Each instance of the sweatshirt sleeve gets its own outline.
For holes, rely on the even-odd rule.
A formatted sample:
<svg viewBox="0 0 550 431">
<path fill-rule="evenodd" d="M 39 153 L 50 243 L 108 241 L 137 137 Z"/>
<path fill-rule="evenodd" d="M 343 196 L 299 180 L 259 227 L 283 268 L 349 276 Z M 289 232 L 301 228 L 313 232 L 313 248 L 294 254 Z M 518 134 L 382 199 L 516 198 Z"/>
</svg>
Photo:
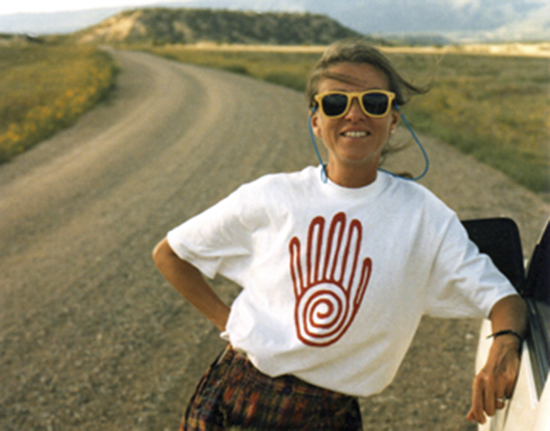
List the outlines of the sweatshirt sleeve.
<svg viewBox="0 0 550 431">
<path fill-rule="evenodd" d="M 213 206 L 168 232 L 167 239 L 170 246 L 177 255 L 195 266 L 207 277 L 212 278 L 218 273 L 236 282 L 241 284 L 242 272 L 251 253 L 251 230 L 247 220 L 253 211 L 250 205 L 244 205 L 247 201 L 245 188 L 242 186 L 236 191 Z"/>
<path fill-rule="evenodd" d="M 517 293 L 509 281 L 495 266 L 489 256 L 480 253 L 476 245 L 469 239 L 466 231 L 456 215 L 452 215 L 446 224 L 442 232 L 441 238 L 430 276 L 428 301 L 426 310 L 427 314 L 437 317 L 461 318 L 459 317 L 484 318 L 488 317 L 492 308 L 500 299 Z"/>
</svg>

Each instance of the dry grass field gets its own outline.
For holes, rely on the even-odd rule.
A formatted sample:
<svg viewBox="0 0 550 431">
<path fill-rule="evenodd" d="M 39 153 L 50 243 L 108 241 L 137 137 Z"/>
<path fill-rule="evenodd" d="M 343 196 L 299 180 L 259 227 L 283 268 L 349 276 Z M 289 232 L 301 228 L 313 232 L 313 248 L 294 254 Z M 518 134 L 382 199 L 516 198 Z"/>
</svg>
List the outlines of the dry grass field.
<svg viewBox="0 0 550 431">
<path fill-rule="evenodd" d="M 74 122 L 80 115 L 106 96 L 115 81 L 116 69 L 112 60 L 107 54 L 92 47 L 58 46 L 43 44 L 28 44 L 12 46 L 0 46 L 0 133 L 0 164 Z"/>
</svg>

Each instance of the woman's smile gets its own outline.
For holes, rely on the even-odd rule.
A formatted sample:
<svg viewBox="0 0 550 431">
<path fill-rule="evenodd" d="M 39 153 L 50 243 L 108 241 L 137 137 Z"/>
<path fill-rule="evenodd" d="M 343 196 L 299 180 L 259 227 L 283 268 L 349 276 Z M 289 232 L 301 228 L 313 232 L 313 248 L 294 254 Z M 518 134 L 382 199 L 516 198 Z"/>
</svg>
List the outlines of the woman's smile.
<svg viewBox="0 0 550 431">
<path fill-rule="evenodd" d="M 350 130 L 342 133 L 341 135 L 347 138 L 355 139 L 359 139 L 364 138 L 371 135 L 368 131 L 356 130 Z"/>
</svg>

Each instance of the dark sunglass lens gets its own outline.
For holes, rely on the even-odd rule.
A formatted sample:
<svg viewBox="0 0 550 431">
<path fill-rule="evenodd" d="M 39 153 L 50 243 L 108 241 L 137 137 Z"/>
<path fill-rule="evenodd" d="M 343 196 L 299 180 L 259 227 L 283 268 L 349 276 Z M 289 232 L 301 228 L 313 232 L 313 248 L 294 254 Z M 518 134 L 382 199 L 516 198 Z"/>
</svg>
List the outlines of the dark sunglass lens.
<svg viewBox="0 0 550 431">
<path fill-rule="evenodd" d="M 346 95 L 340 94 L 332 94 L 325 96 L 322 100 L 323 110 L 326 116 L 337 116 L 343 113 L 347 107 L 347 103 L 348 99 Z"/>
<path fill-rule="evenodd" d="M 381 115 L 385 113 L 388 109 L 389 99 L 387 95 L 383 93 L 370 93 L 364 95 L 362 99 L 363 105 L 367 112 L 373 115 Z"/>
</svg>

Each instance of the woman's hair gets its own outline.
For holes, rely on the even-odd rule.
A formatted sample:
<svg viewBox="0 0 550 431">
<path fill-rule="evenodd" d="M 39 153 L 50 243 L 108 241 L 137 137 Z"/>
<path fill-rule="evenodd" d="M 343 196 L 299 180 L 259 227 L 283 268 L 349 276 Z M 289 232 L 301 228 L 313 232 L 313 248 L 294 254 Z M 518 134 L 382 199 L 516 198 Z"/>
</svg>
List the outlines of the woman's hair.
<svg viewBox="0 0 550 431">
<path fill-rule="evenodd" d="M 388 59 L 378 50 L 371 45 L 366 40 L 358 38 L 353 39 L 347 39 L 334 43 L 326 50 L 321 58 L 314 67 L 309 77 L 306 90 L 306 94 L 310 107 L 315 105 L 314 97 L 318 92 L 320 83 L 323 79 L 330 78 L 338 79 L 338 77 L 331 74 L 329 70 L 331 66 L 342 63 L 347 63 L 368 64 L 377 68 L 385 74 L 389 81 L 389 90 L 396 94 L 395 103 L 400 106 L 404 105 L 412 96 L 425 93 L 430 89 L 414 85 L 403 78 L 397 71 Z"/>
</svg>

